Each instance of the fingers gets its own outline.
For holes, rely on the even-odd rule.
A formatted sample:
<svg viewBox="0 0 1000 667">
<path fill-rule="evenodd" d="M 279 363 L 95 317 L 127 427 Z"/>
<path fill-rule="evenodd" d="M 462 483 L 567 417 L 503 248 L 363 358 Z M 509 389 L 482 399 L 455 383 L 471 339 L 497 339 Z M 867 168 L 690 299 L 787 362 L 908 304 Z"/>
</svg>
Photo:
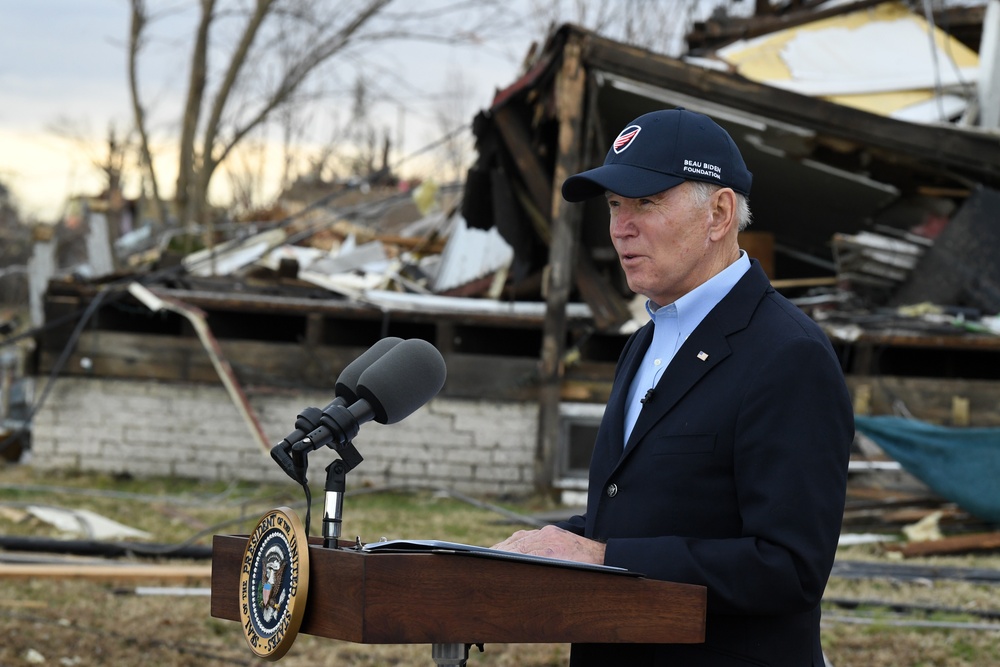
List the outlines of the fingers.
<svg viewBox="0 0 1000 667">
<path fill-rule="evenodd" d="M 556 552 L 552 547 L 552 540 L 557 540 L 567 532 L 554 526 L 549 525 L 536 530 L 523 530 L 513 533 L 510 537 L 494 546 L 493 548 L 513 552 L 534 555 L 551 556 Z"/>
<path fill-rule="evenodd" d="M 502 542 L 497 544 L 493 548 L 511 552 L 598 564 L 604 563 L 605 545 L 599 542 L 582 537 L 558 527 L 549 525 L 537 530 L 518 531 Z"/>
<path fill-rule="evenodd" d="M 515 532 L 509 537 L 501 542 L 496 544 L 491 548 L 502 550 L 511 551 L 515 551 L 523 553 L 520 549 L 514 548 L 515 545 L 528 537 L 533 533 L 539 532 L 532 530 L 521 530 Z"/>
</svg>

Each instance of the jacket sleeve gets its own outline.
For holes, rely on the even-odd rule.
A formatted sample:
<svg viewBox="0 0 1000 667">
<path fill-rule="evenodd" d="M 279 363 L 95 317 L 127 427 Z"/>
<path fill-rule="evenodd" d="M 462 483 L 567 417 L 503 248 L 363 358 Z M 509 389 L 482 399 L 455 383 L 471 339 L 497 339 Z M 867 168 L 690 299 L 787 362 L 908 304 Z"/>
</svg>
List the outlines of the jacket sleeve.
<svg viewBox="0 0 1000 667">
<path fill-rule="evenodd" d="M 586 526 L 586 517 L 583 515 L 574 515 L 568 519 L 554 524 L 558 527 L 581 536 L 584 535 Z"/>
</svg>

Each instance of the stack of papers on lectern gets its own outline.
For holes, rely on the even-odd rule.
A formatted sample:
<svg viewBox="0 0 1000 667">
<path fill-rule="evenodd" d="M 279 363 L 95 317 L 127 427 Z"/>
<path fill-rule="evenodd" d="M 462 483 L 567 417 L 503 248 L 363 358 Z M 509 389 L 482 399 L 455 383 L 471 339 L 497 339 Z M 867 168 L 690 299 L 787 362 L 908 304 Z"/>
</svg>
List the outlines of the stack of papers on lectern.
<svg viewBox="0 0 1000 667">
<path fill-rule="evenodd" d="M 529 563 L 590 570 L 608 573 L 642 576 L 642 574 L 630 571 L 624 568 L 604 565 L 599 565 L 533 555 L 529 555 L 472 545 L 438 540 L 391 540 L 364 544 L 362 551 L 368 553 L 441 553 L 467 555 Z"/>
</svg>

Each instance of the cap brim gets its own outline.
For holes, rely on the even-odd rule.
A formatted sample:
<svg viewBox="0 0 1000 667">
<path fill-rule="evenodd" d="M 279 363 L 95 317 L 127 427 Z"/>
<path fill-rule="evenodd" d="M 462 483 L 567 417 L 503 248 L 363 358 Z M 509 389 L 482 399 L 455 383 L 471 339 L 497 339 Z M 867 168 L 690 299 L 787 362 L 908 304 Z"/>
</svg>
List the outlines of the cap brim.
<svg viewBox="0 0 1000 667">
<path fill-rule="evenodd" d="M 608 164 L 577 174 L 566 179 L 562 186 L 562 195 L 567 201 L 578 202 L 610 192 L 626 197 L 633 198 L 645 197 L 665 191 L 682 183 L 685 179 L 671 175 L 630 165 L 620 164 Z"/>
</svg>

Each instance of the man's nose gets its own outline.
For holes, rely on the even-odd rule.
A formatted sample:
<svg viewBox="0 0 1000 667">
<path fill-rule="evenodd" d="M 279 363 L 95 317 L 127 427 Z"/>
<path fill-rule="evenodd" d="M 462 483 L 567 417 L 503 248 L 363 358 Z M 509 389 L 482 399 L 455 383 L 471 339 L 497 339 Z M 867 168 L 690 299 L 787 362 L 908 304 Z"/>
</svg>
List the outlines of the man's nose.
<svg viewBox="0 0 1000 667">
<path fill-rule="evenodd" d="M 634 235 L 636 230 L 634 217 L 628 211 L 619 211 L 611 220 L 611 233 L 612 237 L 622 237 Z"/>
</svg>

